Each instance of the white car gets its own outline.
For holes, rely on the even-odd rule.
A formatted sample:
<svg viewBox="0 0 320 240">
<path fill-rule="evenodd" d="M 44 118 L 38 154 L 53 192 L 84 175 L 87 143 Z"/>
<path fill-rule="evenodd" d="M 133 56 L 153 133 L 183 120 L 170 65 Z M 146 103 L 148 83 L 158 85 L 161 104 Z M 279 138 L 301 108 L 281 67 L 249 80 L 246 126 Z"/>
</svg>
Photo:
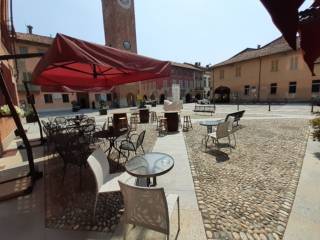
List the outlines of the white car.
<svg viewBox="0 0 320 240">
<path fill-rule="evenodd" d="M 210 101 L 207 99 L 200 99 L 202 100 L 197 100 L 197 103 L 200 104 L 210 104 Z"/>
</svg>

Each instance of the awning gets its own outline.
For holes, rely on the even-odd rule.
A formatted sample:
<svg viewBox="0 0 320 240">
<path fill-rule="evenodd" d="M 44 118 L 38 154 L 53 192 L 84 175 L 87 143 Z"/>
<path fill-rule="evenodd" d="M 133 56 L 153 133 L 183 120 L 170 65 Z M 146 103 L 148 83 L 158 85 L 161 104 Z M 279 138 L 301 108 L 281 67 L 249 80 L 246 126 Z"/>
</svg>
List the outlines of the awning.
<svg viewBox="0 0 320 240">
<path fill-rule="evenodd" d="M 41 85 L 49 91 L 98 91 L 107 90 L 114 86 L 129 83 L 146 80 L 159 79 L 168 79 L 170 75 L 170 62 L 157 60 L 132 53 L 126 51 L 84 41 L 61 34 L 57 34 L 51 46 L 38 63 L 33 73 L 32 80 L 32 84 Z"/>
</svg>

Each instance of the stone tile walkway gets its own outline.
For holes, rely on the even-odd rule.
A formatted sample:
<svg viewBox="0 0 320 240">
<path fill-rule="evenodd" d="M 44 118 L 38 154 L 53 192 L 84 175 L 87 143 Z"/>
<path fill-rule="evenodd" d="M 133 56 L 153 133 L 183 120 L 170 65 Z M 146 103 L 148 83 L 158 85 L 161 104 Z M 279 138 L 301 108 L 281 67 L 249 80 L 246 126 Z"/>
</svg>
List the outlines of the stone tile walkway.
<svg viewBox="0 0 320 240">
<path fill-rule="evenodd" d="M 166 193 L 171 193 L 178 194 L 180 198 L 181 220 L 181 230 L 178 236 L 178 239 L 189 240 L 202 240 L 206 239 L 201 215 L 199 210 L 195 193 L 193 181 L 190 169 L 188 157 L 184 140 L 182 132 L 180 132 L 175 134 L 170 134 L 163 137 L 159 137 L 153 149 L 154 152 L 164 152 L 172 156 L 175 160 L 175 164 L 172 170 L 166 174 L 157 178 L 158 186 L 160 187 L 164 187 Z M 164 236 L 160 236 L 153 232 L 152 235 L 148 235 L 148 231 L 144 230 L 144 233 L 139 232 L 139 239 L 163 239 Z M 112 239 L 122 239 L 122 227 L 119 227 Z M 176 225 L 176 220 L 175 218 L 172 225 Z M 141 229 L 136 229 L 133 231 L 141 231 Z M 172 236 L 174 236 L 175 232 L 173 232 Z M 130 233 L 134 236 L 135 233 Z"/>
<path fill-rule="evenodd" d="M 320 239 L 320 184 L 320 143 L 315 141 L 314 142 L 310 136 L 308 143 L 305 156 L 300 178 L 292 210 L 290 216 L 286 231 L 284 236 L 284 240 L 316 240 Z"/>
</svg>

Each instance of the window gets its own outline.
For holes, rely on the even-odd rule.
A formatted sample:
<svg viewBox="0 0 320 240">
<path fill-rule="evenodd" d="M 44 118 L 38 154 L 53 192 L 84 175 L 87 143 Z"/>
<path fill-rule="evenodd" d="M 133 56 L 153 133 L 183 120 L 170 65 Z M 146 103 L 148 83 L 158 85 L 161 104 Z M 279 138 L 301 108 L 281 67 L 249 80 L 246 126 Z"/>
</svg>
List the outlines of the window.
<svg viewBox="0 0 320 240">
<path fill-rule="evenodd" d="M 244 95 L 249 95 L 250 86 L 249 85 L 245 85 L 244 88 Z"/>
<path fill-rule="evenodd" d="M 312 93 L 319 93 L 320 91 L 320 80 L 313 80 L 312 83 Z"/>
<path fill-rule="evenodd" d="M 296 92 L 296 82 L 290 82 L 289 85 L 289 94 L 295 94 Z"/>
<path fill-rule="evenodd" d="M 271 63 L 271 72 L 277 72 L 278 70 L 278 60 L 272 60 Z"/>
<path fill-rule="evenodd" d="M 235 76 L 237 77 L 241 77 L 241 66 L 236 66 L 235 72 Z"/>
<path fill-rule="evenodd" d="M 50 103 L 54 103 L 53 102 L 52 94 L 44 94 L 44 100 L 46 104 Z"/>
<path fill-rule="evenodd" d="M 293 56 L 292 58 L 291 56 L 290 63 L 290 70 L 297 70 L 298 68 L 298 56 Z"/>
<path fill-rule="evenodd" d="M 32 74 L 29 72 L 25 72 L 21 73 L 23 74 L 23 81 L 25 81 L 30 82 L 32 78 Z"/>
<path fill-rule="evenodd" d="M 28 52 L 28 48 L 26 47 L 19 47 L 19 50 L 20 54 L 27 54 Z"/>
<path fill-rule="evenodd" d="M 271 95 L 275 95 L 277 91 L 277 83 L 271 83 L 270 86 L 270 93 Z"/>
<path fill-rule="evenodd" d="M 63 103 L 69 103 L 69 95 L 67 94 L 62 94 L 62 97 Z"/>
<path fill-rule="evenodd" d="M 220 70 L 220 79 L 224 79 L 224 70 Z"/>
</svg>

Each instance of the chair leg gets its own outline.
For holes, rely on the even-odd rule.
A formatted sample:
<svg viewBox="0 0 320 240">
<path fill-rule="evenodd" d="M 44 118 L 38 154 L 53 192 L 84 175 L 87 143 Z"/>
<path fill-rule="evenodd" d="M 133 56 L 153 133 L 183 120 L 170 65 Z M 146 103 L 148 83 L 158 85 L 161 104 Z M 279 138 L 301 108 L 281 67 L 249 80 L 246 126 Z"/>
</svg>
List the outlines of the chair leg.
<svg viewBox="0 0 320 240">
<path fill-rule="evenodd" d="M 95 218 L 96 210 L 98 198 L 98 196 L 100 195 L 96 194 L 94 206 L 93 217 L 94 220 Z"/>
<path fill-rule="evenodd" d="M 231 144 L 230 135 L 228 135 L 229 149 L 231 154 L 232 149 L 231 151 Z"/>
<path fill-rule="evenodd" d="M 206 136 L 205 141 L 205 147 L 207 150 L 208 145 L 208 142 L 210 138 L 208 137 L 210 136 Z"/>
<path fill-rule="evenodd" d="M 236 147 L 236 138 L 235 133 L 233 133 L 234 141 L 235 142 L 234 147 Z"/>
</svg>

